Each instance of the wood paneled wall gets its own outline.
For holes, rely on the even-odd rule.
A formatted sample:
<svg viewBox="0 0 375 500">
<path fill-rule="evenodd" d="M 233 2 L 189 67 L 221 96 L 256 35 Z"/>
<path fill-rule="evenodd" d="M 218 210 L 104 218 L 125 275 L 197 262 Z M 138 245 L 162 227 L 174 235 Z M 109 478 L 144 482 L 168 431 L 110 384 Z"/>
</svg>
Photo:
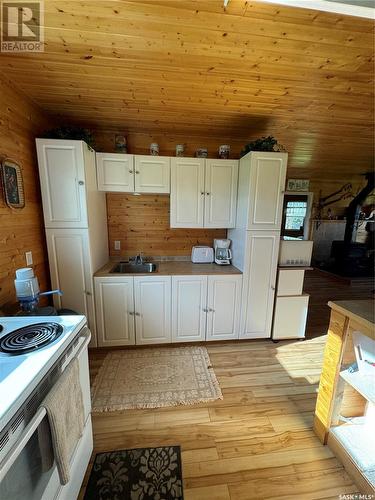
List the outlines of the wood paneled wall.
<svg viewBox="0 0 375 500">
<path fill-rule="evenodd" d="M 0 195 L 0 309 L 6 312 L 15 303 L 16 299 L 13 282 L 16 268 L 26 267 L 25 251 L 32 251 L 35 272 L 38 277 L 41 289 L 47 288 L 49 283 L 48 263 L 45 243 L 44 230 L 34 138 L 43 130 L 51 126 L 48 117 L 24 95 L 15 90 L 5 77 L 0 74 L 0 158 L 10 157 L 21 165 L 24 183 L 25 201 L 25 209 L 10 209 L 4 202 L 2 189 Z"/>
<path fill-rule="evenodd" d="M 128 257 L 141 252 L 148 256 L 177 256 L 190 255 L 192 245 L 213 245 L 213 238 L 226 238 L 226 230 L 220 229 L 171 229 L 169 225 L 169 195 L 147 195 L 135 196 L 131 194 L 109 193 L 107 197 L 108 225 L 110 254 Z M 114 240 L 119 240 L 121 244 L 121 251 L 114 251 Z"/>
</svg>

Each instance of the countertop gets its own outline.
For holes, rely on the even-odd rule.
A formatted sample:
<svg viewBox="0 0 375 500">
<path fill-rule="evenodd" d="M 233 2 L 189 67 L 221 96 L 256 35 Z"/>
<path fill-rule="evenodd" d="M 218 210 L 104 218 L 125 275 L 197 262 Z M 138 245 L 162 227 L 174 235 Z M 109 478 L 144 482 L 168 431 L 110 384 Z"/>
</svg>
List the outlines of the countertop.
<svg viewBox="0 0 375 500">
<path fill-rule="evenodd" d="M 156 271 L 151 273 L 110 273 L 110 271 L 119 261 L 111 261 L 98 270 L 93 276 L 97 277 L 136 276 L 172 275 L 224 275 L 243 274 L 240 270 L 231 265 L 203 264 L 195 264 L 189 261 L 161 261 L 153 260 L 152 262 L 156 263 L 158 267 Z"/>
<path fill-rule="evenodd" d="M 352 319 L 358 323 L 363 325 L 370 330 L 375 339 L 375 331 L 374 327 L 375 323 L 375 311 L 374 306 L 375 304 L 373 300 L 346 300 L 344 301 L 332 301 L 328 302 L 329 307 L 334 310 Z"/>
</svg>

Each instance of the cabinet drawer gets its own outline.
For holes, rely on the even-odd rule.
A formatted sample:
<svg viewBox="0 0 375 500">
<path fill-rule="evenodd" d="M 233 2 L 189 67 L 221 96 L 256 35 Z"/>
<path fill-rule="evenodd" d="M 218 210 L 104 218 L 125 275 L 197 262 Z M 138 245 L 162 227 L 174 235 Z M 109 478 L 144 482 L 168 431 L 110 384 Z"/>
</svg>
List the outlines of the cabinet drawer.
<svg viewBox="0 0 375 500">
<path fill-rule="evenodd" d="M 303 290 L 304 274 L 305 270 L 293 269 L 280 269 L 278 275 L 277 296 L 288 296 L 301 295 Z"/>
</svg>

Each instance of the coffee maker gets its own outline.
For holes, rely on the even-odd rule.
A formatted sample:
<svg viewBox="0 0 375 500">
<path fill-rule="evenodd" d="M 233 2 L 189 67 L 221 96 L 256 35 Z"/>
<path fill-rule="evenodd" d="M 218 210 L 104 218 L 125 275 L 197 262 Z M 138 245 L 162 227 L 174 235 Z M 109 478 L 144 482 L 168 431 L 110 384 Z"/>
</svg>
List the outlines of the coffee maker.
<svg viewBox="0 0 375 500">
<path fill-rule="evenodd" d="M 231 263 L 230 261 L 232 257 L 232 253 L 229 247 L 230 247 L 231 241 L 230 239 L 214 239 L 214 245 L 215 263 L 221 265 L 228 265 Z"/>
</svg>

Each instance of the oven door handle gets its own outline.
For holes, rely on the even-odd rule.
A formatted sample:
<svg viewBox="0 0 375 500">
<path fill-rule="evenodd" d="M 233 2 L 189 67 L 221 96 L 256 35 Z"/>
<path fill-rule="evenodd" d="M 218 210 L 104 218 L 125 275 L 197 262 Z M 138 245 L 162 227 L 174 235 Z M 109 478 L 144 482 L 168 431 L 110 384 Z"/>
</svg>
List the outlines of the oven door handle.
<svg viewBox="0 0 375 500">
<path fill-rule="evenodd" d="M 20 454 L 40 424 L 43 419 L 46 415 L 46 408 L 40 407 L 33 418 L 25 428 L 17 442 L 13 448 L 9 451 L 4 460 L 0 466 L 0 482 L 1 482 Z"/>
</svg>

